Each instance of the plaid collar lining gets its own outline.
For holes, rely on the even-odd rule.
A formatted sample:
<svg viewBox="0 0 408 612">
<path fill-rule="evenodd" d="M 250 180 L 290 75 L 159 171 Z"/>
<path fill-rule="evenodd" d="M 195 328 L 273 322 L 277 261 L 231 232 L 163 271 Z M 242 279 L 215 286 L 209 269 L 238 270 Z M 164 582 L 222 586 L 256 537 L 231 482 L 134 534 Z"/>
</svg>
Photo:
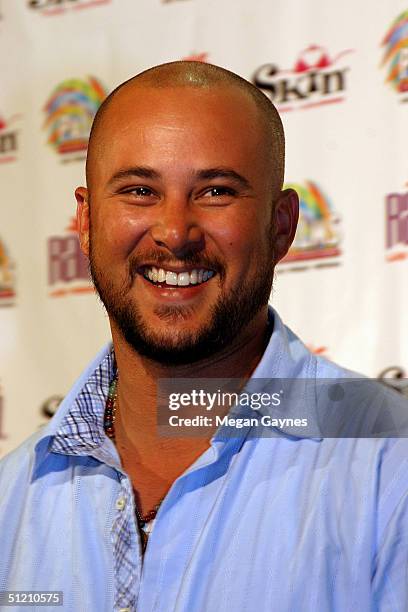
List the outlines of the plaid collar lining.
<svg viewBox="0 0 408 612">
<path fill-rule="evenodd" d="M 106 402 L 110 384 L 115 375 L 116 365 L 113 346 L 109 352 L 91 376 L 73 403 L 53 438 L 49 451 L 64 454 L 84 454 L 102 445 L 106 437 L 103 425 L 103 420 Z"/>
</svg>

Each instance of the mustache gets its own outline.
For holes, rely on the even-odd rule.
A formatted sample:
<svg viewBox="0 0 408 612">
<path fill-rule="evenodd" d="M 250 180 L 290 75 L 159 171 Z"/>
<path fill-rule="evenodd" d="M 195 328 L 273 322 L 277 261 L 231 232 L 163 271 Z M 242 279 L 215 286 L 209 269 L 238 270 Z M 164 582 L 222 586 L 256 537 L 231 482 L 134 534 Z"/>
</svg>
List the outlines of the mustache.
<svg viewBox="0 0 408 612">
<path fill-rule="evenodd" d="M 206 268 L 216 271 L 222 279 L 225 274 L 225 264 L 218 258 L 210 256 L 204 253 L 195 253 L 191 252 L 179 257 L 174 257 L 169 254 L 154 250 L 143 252 L 143 254 L 134 254 L 129 260 L 129 272 L 132 280 L 140 269 L 146 262 L 159 268 L 168 265 L 178 265 L 182 264 L 186 266 L 191 266 L 195 268 Z"/>
</svg>

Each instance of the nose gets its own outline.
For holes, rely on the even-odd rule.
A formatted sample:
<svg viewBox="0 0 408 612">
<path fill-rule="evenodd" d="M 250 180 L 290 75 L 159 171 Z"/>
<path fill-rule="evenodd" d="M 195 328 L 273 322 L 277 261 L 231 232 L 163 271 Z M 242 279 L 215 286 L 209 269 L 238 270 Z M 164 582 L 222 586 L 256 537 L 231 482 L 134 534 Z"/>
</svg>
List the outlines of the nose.
<svg viewBox="0 0 408 612">
<path fill-rule="evenodd" d="M 150 232 L 153 240 L 159 246 L 167 249 L 180 258 L 187 253 L 196 252 L 202 249 L 204 245 L 204 233 L 188 200 L 184 202 L 182 198 L 178 197 L 167 197 L 162 203 L 160 207 L 158 217 Z"/>
</svg>

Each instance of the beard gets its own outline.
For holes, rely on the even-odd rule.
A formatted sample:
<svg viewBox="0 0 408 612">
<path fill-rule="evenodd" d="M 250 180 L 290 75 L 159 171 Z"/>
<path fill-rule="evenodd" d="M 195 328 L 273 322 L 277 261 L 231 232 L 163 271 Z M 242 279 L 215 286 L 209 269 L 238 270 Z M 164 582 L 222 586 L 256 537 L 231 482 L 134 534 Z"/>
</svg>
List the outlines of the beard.
<svg viewBox="0 0 408 612">
<path fill-rule="evenodd" d="M 161 320 L 169 323 L 169 333 L 159 333 L 146 324 L 139 307 L 128 295 L 137 272 L 137 259 L 129 260 L 128 281 L 120 287 L 115 287 L 112 281 L 98 265 L 90 236 L 90 273 L 95 288 L 111 320 L 113 320 L 127 344 L 137 353 L 153 361 L 165 366 L 187 365 L 200 361 L 220 352 L 231 343 L 269 301 L 274 274 L 273 249 L 271 245 L 269 256 L 258 266 L 256 278 L 253 282 L 246 282 L 228 292 L 222 292 L 216 303 L 210 309 L 207 324 L 193 332 L 187 329 L 189 316 L 194 312 L 193 306 L 163 305 L 155 308 L 154 313 Z M 193 265 L 198 268 L 205 266 L 218 272 L 216 278 L 221 284 L 225 275 L 225 267 L 219 262 L 201 255 L 187 254 L 185 257 L 176 259 L 178 264 Z M 164 267 L 169 258 L 152 251 L 149 257 L 145 254 L 143 259 L 156 262 L 157 267 Z M 171 323 L 180 322 L 186 320 L 186 329 L 172 330 Z"/>
</svg>

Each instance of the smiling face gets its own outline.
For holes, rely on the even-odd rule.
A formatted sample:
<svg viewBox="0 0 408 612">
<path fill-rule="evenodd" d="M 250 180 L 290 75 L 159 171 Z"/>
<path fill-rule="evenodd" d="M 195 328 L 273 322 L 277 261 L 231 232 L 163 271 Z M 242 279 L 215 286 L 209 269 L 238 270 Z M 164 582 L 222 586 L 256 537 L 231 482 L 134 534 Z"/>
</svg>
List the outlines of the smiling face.
<svg viewBox="0 0 408 612">
<path fill-rule="evenodd" d="M 165 364 L 188 363 L 211 355 L 228 345 L 257 318 L 266 321 L 266 307 L 272 283 L 274 265 L 288 247 L 288 236 L 282 241 L 280 225 L 288 225 L 284 214 L 279 225 L 272 203 L 281 186 L 272 185 L 272 163 L 265 136 L 265 125 L 252 99 L 233 87 L 193 88 L 169 87 L 161 88 L 127 86 L 115 96 L 98 129 L 98 144 L 89 169 L 88 191 L 81 187 L 76 190 L 81 243 L 85 252 L 89 253 L 94 283 L 110 317 L 112 328 L 139 353 Z"/>
</svg>

